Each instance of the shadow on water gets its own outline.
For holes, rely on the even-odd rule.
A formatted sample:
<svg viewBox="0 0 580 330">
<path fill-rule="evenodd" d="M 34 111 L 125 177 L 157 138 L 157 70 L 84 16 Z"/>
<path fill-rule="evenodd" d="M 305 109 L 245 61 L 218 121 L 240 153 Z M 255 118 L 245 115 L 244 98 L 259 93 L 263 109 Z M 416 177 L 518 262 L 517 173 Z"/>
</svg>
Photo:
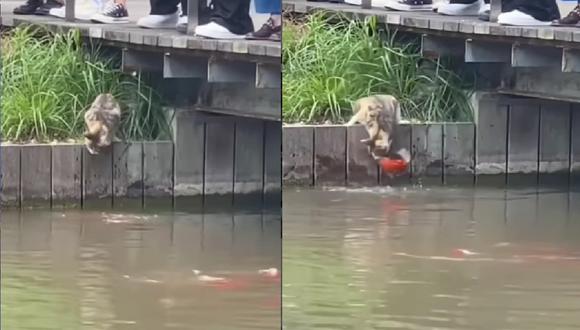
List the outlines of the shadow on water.
<svg viewBox="0 0 580 330">
<path fill-rule="evenodd" d="M 285 190 L 284 195 L 284 322 L 287 329 L 575 329 L 580 323 L 580 246 L 580 193 L 562 190 L 438 187 L 421 189 L 408 188 L 359 191 L 346 189 L 306 190 Z"/>
<path fill-rule="evenodd" d="M 84 209 L 43 211 L 1 212 L 2 318 L 2 329 L 218 329 L 272 329 L 280 326 L 280 274 L 264 271 L 281 268 L 281 213 L 251 208 L 234 212 L 227 208 L 208 210 L 202 213 L 173 210 L 162 205 L 158 209 L 134 207 L 96 210 Z"/>
</svg>

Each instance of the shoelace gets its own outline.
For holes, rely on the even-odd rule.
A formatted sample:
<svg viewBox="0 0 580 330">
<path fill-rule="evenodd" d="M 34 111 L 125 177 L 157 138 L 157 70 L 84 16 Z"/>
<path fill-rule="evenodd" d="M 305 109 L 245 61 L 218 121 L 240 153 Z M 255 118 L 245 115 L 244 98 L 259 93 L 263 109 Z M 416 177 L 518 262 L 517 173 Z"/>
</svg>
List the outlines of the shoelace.
<svg viewBox="0 0 580 330">
<path fill-rule="evenodd" d="M 276 27 L 275 26 L 274 20 L 271 18 L 269 18 L 266 23 L 266 24 L 272 28 Z"/>
<path fill-rule="evenodd" d="M 578 6 L 577 6 L 565 17 L 567 18 L 580 17 L 580 5 Z"/>
<path fill-rule="evenodd" d="M 110 5 L 106 8 L 105 7 L 104 13 L 105 15 L 109 15 L 113 14 L 122 9 L 122 5 L 113 3 L 112 4 L 108 4 Z"/>
</svg>

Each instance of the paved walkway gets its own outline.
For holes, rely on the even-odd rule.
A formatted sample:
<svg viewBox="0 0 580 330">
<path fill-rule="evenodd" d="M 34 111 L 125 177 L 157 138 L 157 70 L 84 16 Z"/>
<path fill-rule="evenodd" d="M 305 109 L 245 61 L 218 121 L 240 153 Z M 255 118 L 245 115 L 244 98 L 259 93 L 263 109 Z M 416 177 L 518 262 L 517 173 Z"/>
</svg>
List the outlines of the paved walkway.
<svg viewBox="0 0 580 330">
<path fill-rule="evenodd" d="M 362 18 L 372 16 L 377 17 L 379 22 L 399 27 L 403 30 L 409 30 L 422 33 L 426 32 L 445 35 L 462 34 L 476 35 L 478 38 L 491 37 L 498 39 L 520 40 L 524 42 L 535 41 L 543 42 L 556 41 L 560 44 L 564 44 L 575 47 L 580 46 L 580 27 L 523 27 L 503 26 L 496 23 L 485 22 L 477 19 L 477 17 L 454 17 L 439 15 L 433 12 L 405 12 L 391 11 L 384 8 L 363 9 L 359 6 L 344 4 L 337 4 L 326 2 L 307 2 L 303 0 L 283 0 L 283 6 L 285 10 L 299 13 L 303 13 L 315 10 L 321 10 L 333 12 L 340 12 L 352 18 Z M 561 6 L 562 15 L 567 14 L 568 6 Z"/>
<path fill-rule="evenodd" d="M 131 21 L 136 22 L 140 18 L 148 14 L 149 12 L 149 0 L 128 0 L 128 8 Z M 26 0 L 1 0 L 1 12 L 2 16 L 12 14 L 13 9 L 17 6 L 23 3 Z M 251 14 L 255 24 L 259 27 L 267 19 L 268 15 L 256 14 L 254 8 L 253 3 L 251 6 Z"/>
<path fill-rule="evenodd" d="M 145 0 L 128 0 L 128 6 L 131 23 L 107 25 L 79 21 L 72 23 L 51 16 L 28 16 L 12 15 L 12 9 L 25 1 L 2 0 L 1 9 L 1 24 L 7 26 L 13 26 L 21 24 L 35 24 L 45 26 L 51 29 L 79 29 L 83 36 L 99 39 L 103 39 L 109 42 L 124 44 L 142 45 L 163 48 L 184 49 L 208 52 L 233 53 L 237 55 L 248 55 L 264 57 L 277 58 L 281 57 L 281 43 L 268 41 L 224 40 L 211 40 L 184 35 L 173 29 L 161 30 L 143 29 L 136 26 L 135 21 L 149 13 L 149 2 Z M 270 15 L 255 14 L 253 3 L 251 13 L 255 27 L 260 27 Z"/>
</svg>

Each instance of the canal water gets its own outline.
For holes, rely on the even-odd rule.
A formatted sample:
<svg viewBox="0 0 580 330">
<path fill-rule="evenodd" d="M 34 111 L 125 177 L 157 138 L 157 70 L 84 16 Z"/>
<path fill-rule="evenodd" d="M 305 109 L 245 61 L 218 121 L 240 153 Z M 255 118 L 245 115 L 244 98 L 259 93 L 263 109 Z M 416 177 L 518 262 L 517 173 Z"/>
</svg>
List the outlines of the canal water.
<svg viewBox="0 0 580 330">
<path fill-rule="evenodd" d="M 1 299 L 1 328 L 25 330 L 102 329 L 130 329 L 149 330 L 172 329 L 280 329 L 280 282 L 281 248 L 281 214 L 244 213 L 230 214 L 140 213 L 76 211 L 44 212 L 30 212 L 21 213 L 5 212 L 1 213 Z"/>
<path fill-rule="evenodd" d="M 527 330 L 536 329 L 580 329 L 580 193 L 523 190 L 434 188 L 415 190 L 357 190 L 339 189 L 328 191 L 306 190 L 285 190 L 283 206 L 284 232 L 283 245 L 284 253 L 283 316 L 285 329 L 495 329 Z"/>
</svg>

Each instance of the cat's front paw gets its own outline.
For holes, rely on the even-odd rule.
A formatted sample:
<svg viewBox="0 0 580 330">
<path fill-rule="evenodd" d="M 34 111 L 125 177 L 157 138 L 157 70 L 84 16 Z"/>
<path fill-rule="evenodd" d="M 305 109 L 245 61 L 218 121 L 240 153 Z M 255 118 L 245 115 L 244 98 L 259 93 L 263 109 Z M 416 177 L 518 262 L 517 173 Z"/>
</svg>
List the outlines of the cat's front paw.
<svg viewBox="0 0 580 330">
<path fill-rule="evenodd" d="M 364 144 L 369 146 L 373 144 L 373 140 L 371 139 L 361 139 L 360 142 Z"/>
</svg>

